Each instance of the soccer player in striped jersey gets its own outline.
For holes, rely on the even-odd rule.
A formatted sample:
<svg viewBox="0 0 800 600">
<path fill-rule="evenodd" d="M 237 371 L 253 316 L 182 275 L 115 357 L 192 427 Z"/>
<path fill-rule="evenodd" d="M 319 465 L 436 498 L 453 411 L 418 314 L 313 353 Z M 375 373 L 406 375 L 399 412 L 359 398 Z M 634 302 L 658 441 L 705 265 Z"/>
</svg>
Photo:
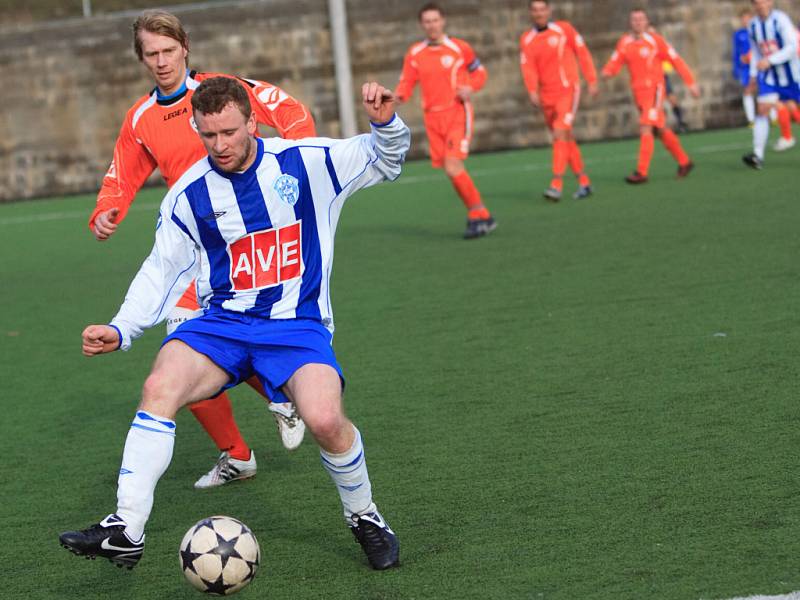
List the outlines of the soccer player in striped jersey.
<svg viewBox="0 0 800 600">
<path fill-rule="evenodd" d="M 530 0 L 529 10 L 533 28 L 520 37 L 520 59 L 523 78 L 532 104 L 542 110 L 553 141 L 553 179 L 543 195 L 546 199 L 556 202 L 560 200 L 563 190 L 563 176 L 569 163 L 578 180 L 578 189 L 572 196 L 576 199 L 589 197 L 592 193 L 591 182 L 585 171 L 580 150 L 573 134 L 573 126 L 580 99 L 580 78 L 578 66 L 587 82 L 590 95 L 597 96 L 597 76 L 593 60 L 581 35 L 566 21 L 551 21 L 551 7 L 548 0 Z"/>
<path fill-rule="evenodd" d="M 208 156 L 196 161 L 170 189 L 161 206 L 154 247 L 132 283 L 121 309 L 108 325 L 91 325 L 83 331 L 83 351 L 88 357 L 129 347 L 142 331 L 165 318 L 164 307 L 174 303 L 189 280 L 196 276 L 206 313 L 181 324 L 164 342 L 143 388 L 142 399 L 127 437 L 118 482 L 118 510 L 88 529 L 63 533 L 59 541 L 75 554 L 102 557 L 132 569 L 144 550 L 144 528 L 151 512 L 155 487 L 171 461 L 176 431 L 174 416 L 180 408 L 256 375 L 269 392 L 281 390 L 291 398 L 320 447 L 322 462 L 338 490 L 346 521 L 375 570 L 399 565 L 399 544 L 374 503 L 360 433 L 346 417 L 342 405 L 343 377 L 332 348 L 333 317 L 329 292 L 335 230 L 345 200 L 360 189 L 397 178 L 410 143 L 410 131 L 394 111 L 393 93 L 374 82 L 362 87 L 363 105 L 372 124 L 371 133 L 344 140 L 313 138 L 298 141 L 256 138 L 256 121 L 246 90 L 232 78 L 216 77 L 202 82 L 192 99 L 193 114 Z"/>
<path fill-rule="evenodd" d="M 798 55 L 798 34 L 790 18 L 783 12 L 774 8 L 772 0 L 750 0 L 755 13 L 748 26 L 751 49 L 750 74 L 750 89 L 757 92 L 758 113 L 753 130 L 753 152 L 743 157 L 744 163 L 755 169 L 763 168 L 765 150 L 769 134 L 769 115 L 782 101 L 790 111 L 796 109 L 800 96 L 800 59 Z M 788 148 L 795 144 L 793 137 Z"/>
<path fill-rule="evenodd" d="M 741 28 L 734 32 L 732 42 L 732 54 L 733 76 L 739 83 L 742 89 L 742 100 L 745 113 L 748 123 L 752 126 L 755 120 L 755 96 L 749 89 L 750 75 L 750 46 L 748 26 L 753 14 L 749 7 L 744 7 L 739 12 Z"/>
<path fill-rule="evenodd" d="M 168 186 L 172 186 L 189 167 L 206 153 L 196 133 L 191 111 L 191 98 L 198 85 L 213 74 L 188 71 L 189 39 L 178 18 L 166 11 L 146 11 L 133 23 L 134 51 L 157 85 L 152 91 L 138 100 L 127 113 L 115 146 L 112 163 L 103 181 L 89 225 L 98 240 L 105 240 L 112 236 L 124 218 L 138 191 L 157 167 Z M 195 487 L 205 488 L 256 475 L 256 457 L 238 430 L 227 393 L 191 405 L 192 412 L 217 445 L 221 453 L 213 468 L 196 482 Z M 306 108 L 279 88 L 265 82 L 236 78 L 248 91 L 258 122 L 275 128 L 282 137 L 297 139 L 316 135 L 314 121 Z M 288 449 L 296 448 L 302 440 L 304 428 L 292 405 L 279 395 L 269 406 Z M 194 284 L 190 285 L 167 318 L 167 330 L 170 334 L 180 323 L 199 314 Z M 252 383 L 263 394 L 257 382 Z"/>
<path fill-rule="evenodd" d="M 482 196 L 465 168 L 464 161 L 468 156 L 473 127 L 472 95 L 483 87 L 488 75 L 470 45 L 463 40 L 446 35 L 444 12 L 436 3 L 428 3 L 421 8 L 418 14 L 419 23 L 426 36 L 424 41 L 413 44 L 406 53 L 401 76 L 395 91 L 396 102 L 403 103 L 411 98 L 415 85 L 420 82 L 425 127 L 428 139 L 431 161 L 434 168 L 443 168 L 467 210 L 467 224 L 464 239 L 476 239 L 496 229 L 496 222 L 483 202 Z"/>
<path fill-rule="evenodd" d="M 675 133 L 666 126 L 666 115 L 664 109 L 665 87 L 662 61 L 670 62 L 686 84 L 693 97 L 699 97 L 700 91 L 690 69 L 670 44 L 660 35 L 652 31 L 647 15 L 643 9 L 637 8 L 630 12 L 630 31 L 621 37 L 612 56 L 602 70 L 602 74 L 606 79 L 614 76 L 626 65 L 630 75 L 630 83 L 640 115 L 640 146 L 638 163 L 635 171 L 626 177 L 626 181 L 631 184 L 647 183 L 654 147 L 654 136 L 658 136 L 678 164 L 678 178 L 686 177 L 694 166 Z"/>
</svg>

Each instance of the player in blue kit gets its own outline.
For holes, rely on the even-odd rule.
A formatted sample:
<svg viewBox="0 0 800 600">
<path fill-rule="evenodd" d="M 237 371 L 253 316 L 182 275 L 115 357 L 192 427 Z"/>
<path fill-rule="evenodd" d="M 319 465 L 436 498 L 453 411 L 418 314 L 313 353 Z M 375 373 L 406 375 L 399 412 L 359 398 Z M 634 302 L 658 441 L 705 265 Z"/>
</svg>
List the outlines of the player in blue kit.
<svg viewBox="0 0 800 600">
<path fill-rule="evenodd" d="M 320 447 L 322 462 L 338 489 L 346 521 L 374 569 L 384 569 L 399 565 L 399 543 L 374 504 L 360 433 L 346 417 L 342 405 L 343 376 L 331 346 L 333 319 L 329 290 L 335 230 L 345 199 L 360 189 L 397 178 L 410 143 L 410 131 L 395 113 L 392 93 L 376 83 L 363 84 L 364 107 L 372 125 L 372 133 L 344 140 L 313 138 L 295 141 L 256 138 L 257 126 L 245 89 L 233 79 L 217 77 L 204 81 L 193 94 L 192 105 L 198 132 L 209 155 L 196 162 L 171 188 L 161 206 L 154 248 L 134 279 L 119 311 L 109 325 L 91 325 L 83 331 L 83 354 L 91 356 L 129 347 L 145 328 L 158 324 L 195 276 L 205 314 L 180 325 L 164 342 L 143 388 L 142 398 L 126 440 L 119 476 L 116 511 L 88 529 L 62 533 L 60 543 L 78 555 L 100 556 L 131 569 L 143 555 L 145 525 L 151 512 L 155 487 L 171 460 L 175 436 L 175 415 L 182 406 L 210 397 L 256 374 L 269 393 L 282 392 L 293 402 Z"/>
<path fill-rule="evenodd" d="M 742 89 L 742 100 L 745 113 L 748 123 L 752 126 L 755 120 L 755 96 L 748 88 L 750 81 L 750 45 L 748 27 L 753 14 L 750 8 L 746 7 L 739 10 L 739 16 L 741 28 L 734 32 L 732 42 L 732 72 L 734 79 L 738 81 Z"/>
<path fill-rule="evenodd" d="M 753 153 L 743 156 L 744 163 L 757 170 L 763 168 L 764 160 L 764 153 L 769 134 L 769 113 L 778 107 L 779 103 L 784 103 L 789 110 L 795 110 L 800 97 L 800 61 L 798 55 L 798 34 L 790 18 L 783 12 L 773 8 L 773 0 L 750 0 L 755 14 L 749 24 L 748 28 L 751 50 L 749 89 L 757 91 L 758 112 L 753 129 Z"/>
</svg>

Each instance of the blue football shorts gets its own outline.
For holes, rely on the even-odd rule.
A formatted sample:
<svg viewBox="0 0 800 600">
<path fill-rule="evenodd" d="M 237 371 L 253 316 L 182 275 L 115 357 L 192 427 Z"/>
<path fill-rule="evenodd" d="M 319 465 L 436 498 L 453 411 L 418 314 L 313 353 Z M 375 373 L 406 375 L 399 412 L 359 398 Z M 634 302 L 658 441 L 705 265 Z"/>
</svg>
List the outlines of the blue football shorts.
<svg viewBox="0 0 800 600">
<path fill-rule="evenodd" d="M 272 402 L 286 402 L 287 398 L 280 389 L 298 369 L 307 364 L 315 363 L 328 365 L 336 370 L 344 387 L 344 378 L 331 344 L 332 334 L 319 322 L 307 319 L 271 319 L 228 311 L 213 311 L 185 322 L 163 340 L 162 346 L 173 340 L 179 340 L 207 357 L 229 375 L 230 380 L 220 391 L 233 387 L 256 374 Z"/>
<path fill-rule="evenodd" d="M 758 99 L 762 101 L 774 102 L 781 101 L 791 101 L 800 102 L 800 84 L 794 83 L 787 86 L 774 86 L 770 85 L 763 80 L 759 80 L 758 85 Z"/>
</svg>

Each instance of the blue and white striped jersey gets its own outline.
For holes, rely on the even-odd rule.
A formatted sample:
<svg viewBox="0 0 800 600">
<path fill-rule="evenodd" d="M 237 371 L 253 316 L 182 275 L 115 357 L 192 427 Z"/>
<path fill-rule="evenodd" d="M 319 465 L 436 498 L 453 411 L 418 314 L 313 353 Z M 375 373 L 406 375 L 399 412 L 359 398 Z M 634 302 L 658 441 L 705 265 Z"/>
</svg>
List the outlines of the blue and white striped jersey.
<svg viewBox="0 0 800 600">
<path fill-rule="evenodd" d="M 131 284 L 122 307 L 111 323 L 122 333 L 121 349 L 128 349 L 135 338 L 164 319 L 193 278 L 197 278 L 198 297 L 207 311 L 225 310 L 277 319 L 309 318 L 320 322 L 333 331 L 333 318 L 329 290 L 335 230 L 345 199 L 358 190 L 399 176 L 410 141 L 409 128 L 396 115 L 389 124 L 371 127 L 373 132 L 344 140 L 313 138 L 299 140 L 257 139 L 257 160 L 243 173 L 225 173 L 206 157 L 194 164 L 168 192 L 161 206 L 154 247 Z"/>
<path fill-rule="evenodd" d="M 773 10 L 767 18 L 763 19 L 757 16 L 753 17 L 748 27 L 752 53 L 750 65 L 750 72 L 751 78 L 755 78 L 759 73 L 756 66 L 760 58 L 767 58 L 773 66 L 762 74 L 763 81 L 772 87 L 783 87 L 792 86 L 800 82 L 800 58 L 798 58 L 798 36 L 797 31 L 788 15 L 779 10 Z"/>
</svg>

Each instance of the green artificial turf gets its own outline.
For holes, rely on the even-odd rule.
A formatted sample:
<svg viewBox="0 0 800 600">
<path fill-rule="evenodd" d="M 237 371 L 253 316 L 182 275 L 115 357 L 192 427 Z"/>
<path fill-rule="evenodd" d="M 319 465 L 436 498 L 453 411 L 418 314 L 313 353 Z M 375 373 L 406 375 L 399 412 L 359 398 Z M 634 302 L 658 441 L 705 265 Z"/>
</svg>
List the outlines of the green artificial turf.
<svg viewBox="0 0 800 600">
<path fill-rule="evenodd" d="M 584 152 L 596 192 L 592 199 L 548 204 L 540 197 L 549 180 L 549 152 L 543 149 L 473 156 L 467 163 L 500 227 L 486 239 L 463 242 L 464 211 L 443 175 L 421 162 L 409 163 L 401 180 L 366 191 L 349 200 L 339 225 L 333 281 L 335 348 L 347 378 L 346 409 L 363 433 L 375 499 L 400 538 L 403 566 L 391 572 L 373 573 L 342 522 L 339 501 L 310 437 L 294 454 L 284 450 L 262 401 L 249 388 L 232 391 L 237 419 L 260 464 L 256 479 L 200 492 L 191 485 L 216 459 L 216 449 L 187 411 L 179 415 L 174 461 L 157 488 L 144 558 L 133 572 L 71 556 L 56 541 L 59 531 L 87 526 L 115 509 L 115 484 L 122 446 L 143 382 L 163 335 L 162 325 L 148 332 L 129 352 L 89 360 L 79 354 L 82 327 L 111 318 L 151 244 L 161 190 L 145 190 L 112 241 L 96 243 L 84 225 L 94 198 L 87 196 L 0 206 L 2 403 L 0 421 L 2 562 L 8 570 L 0 597 L 12 599 L 198 599 L 181 577 L 177 545 L 191 524 L 211 514 L 227 514 L 247 522 L 260 540 L 263 558 L 260 574 L 238 597 L 280 599 L 717 599 L 800 590 L 800 498 L 798 417 L 800 153 L 769 154 L 764 172 L 749 171 L 739 160 L 750 144 L 747 129 L 684 136 L 698 169 L 685 181 L 675 181 L 675 164 L 658 148 L 649 185 L 630 188 L 621 179 L 635 164 L 635 141 L 586 145 Z"/>
</svg>

